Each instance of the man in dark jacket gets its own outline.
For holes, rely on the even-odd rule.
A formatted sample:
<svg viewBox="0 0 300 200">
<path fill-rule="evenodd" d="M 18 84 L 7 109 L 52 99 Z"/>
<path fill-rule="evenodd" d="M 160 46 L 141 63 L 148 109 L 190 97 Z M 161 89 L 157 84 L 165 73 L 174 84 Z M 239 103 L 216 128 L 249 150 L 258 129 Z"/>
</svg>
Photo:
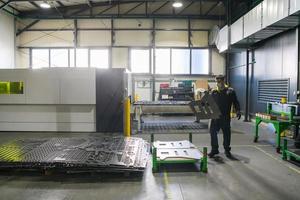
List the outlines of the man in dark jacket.
<svg viewBox="0 0 300 200">
<path fill-rule="evenodd" d="M 234 89 L 229 87 L 225 84 L 225 77 L 221 75 L 216 77 L 217 84 L 217 88 L 212 91 L 211 94 L 218 106 L 220 110 L 221 114 L 218 119 L 212 119 L 210 129 L 211 141 L 212 151 L 207 155 L 211 158 L 219 153 L 218 147 L 219 149 L 217 134 L 221 128 L 223 132 L 223 144 L 225 151 L 226 157 L 232 158 L 230 151 L 231 149 L 230 145 L 231 137 L 231 130 L 230 126 L 231 116 L 230 116 L 232 104 L 236 110 L 238 121 L 241 117 L 240 110 L 240 106 L 236 96 Z"/>
</svg>

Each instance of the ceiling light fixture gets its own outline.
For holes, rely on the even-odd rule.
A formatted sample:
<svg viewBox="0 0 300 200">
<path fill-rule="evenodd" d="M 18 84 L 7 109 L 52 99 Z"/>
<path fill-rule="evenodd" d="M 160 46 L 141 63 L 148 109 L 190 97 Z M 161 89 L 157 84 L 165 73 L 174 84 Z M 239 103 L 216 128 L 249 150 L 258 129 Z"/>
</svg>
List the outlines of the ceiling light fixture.
<svg viewBox="0 0 300 200">
<path fill-rule="evenodd" d="M 182 2 L 178 1 L 176 1 L 171 5 L 175 8 L 179 8 L 183 6 Z"/>
<path fill-rule="evenodd" d="M 48 3 L 44 1 L 44 3 L 43 1 L 40 5 L 41 8 L 47 9 L 51 8 L 50 4 L 48 4 Z"/>
</svg>

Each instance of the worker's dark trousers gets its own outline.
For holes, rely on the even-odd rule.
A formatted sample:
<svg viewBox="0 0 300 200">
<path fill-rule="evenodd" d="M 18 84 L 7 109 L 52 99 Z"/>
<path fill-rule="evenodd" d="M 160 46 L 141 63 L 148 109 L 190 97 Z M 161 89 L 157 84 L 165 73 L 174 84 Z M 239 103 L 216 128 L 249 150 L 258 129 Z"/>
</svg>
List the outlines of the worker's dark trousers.
<svg viewBox="0 0 300 200">
<path fill-rule="evenodd" d="M 223 135 L 223 144 L 225 151 L 230 151 L 231 149 L 230 145 L 231 137 L 230 119 L 226 119 L 223 118 L 219 119 L 213 119 L 211 122 L 210 130 L 211 140 L 212 151 L 214 152 L 218 152 L 219 145 L 218 144 L 218 139 L 217 135 L 220 130 L 221 129 L 222 129 Z"/>
</svg>

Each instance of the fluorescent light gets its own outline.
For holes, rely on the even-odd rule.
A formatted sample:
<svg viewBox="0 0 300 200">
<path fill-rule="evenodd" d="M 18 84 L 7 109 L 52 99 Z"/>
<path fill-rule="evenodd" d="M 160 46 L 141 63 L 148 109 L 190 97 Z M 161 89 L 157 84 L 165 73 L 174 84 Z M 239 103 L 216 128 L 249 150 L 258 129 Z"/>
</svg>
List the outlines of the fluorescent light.
<svg viewBox="0 0 300 200">
<path fill-rule="evenodd" d="M 182 2 L 177 1 L 173 3 L 172 6 L 176 8 L 179 8 L 183 6 Z"/>
<path fill-rule="evenodd" d="M 40 4 L 40 7 L 43 8 L 47 9 L 51 7 L 48 3 L 44 2 Z"/>
</svg>

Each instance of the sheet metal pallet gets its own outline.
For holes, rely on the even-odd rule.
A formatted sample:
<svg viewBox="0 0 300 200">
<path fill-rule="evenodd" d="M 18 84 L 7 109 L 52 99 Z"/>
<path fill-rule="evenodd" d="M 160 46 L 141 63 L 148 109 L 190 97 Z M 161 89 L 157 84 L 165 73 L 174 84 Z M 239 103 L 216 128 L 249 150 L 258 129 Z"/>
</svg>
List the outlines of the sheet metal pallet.
<svg viewBox="0 0 300 200">
<path fill-rule="evenodd" d="M 158 172 L 161 165 L 166 164 L 199 164 L 200 166 L 200 172 L 206 173 L 208 172 L 207 161 L 207 147 L 203 147 L 203 151 L 202 154 L 203 154 L 202 158 L 198 160 L 192 159 L 181 159 L 183 160 L 178 159 L 174 159 L 162 160 L 158 159 L 157 154 L 157 148 L 155 148 L 153 144 L 154 140 L 154 134 L 151 134 L 151 142 L 152 160 L 152 172 L 154 173 Z M 192 143 L 192 133 L 189 133 L 189 142 Z"/>
<path fill-rule="evenodd" d="M 95 172 L 99 171 L 108 172 L 143 172 L 147 163 L 150 150 L 150 144 L 139 138 L 109 137 L 98 137 L 76 138 L 52 138 L 45 140 L 15 140 L 2 145 L 0 145 L 0 170 L 15 169 L 15 170 L 48 171 L 70 171 L 74 172 L 78 171 Z"/>
</svg>

